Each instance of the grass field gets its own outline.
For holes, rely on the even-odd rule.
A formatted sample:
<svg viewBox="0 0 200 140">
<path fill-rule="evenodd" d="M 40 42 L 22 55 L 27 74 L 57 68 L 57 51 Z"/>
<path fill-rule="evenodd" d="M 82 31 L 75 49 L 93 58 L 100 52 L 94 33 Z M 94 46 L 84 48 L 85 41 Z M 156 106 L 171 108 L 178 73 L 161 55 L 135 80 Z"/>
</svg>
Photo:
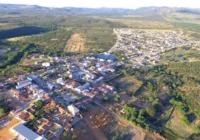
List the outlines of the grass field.
<svg viewBox="0 0 200 140">
<path fill-rule="evenodd" d="M 195 48 L 196 47 L 190 48 L 178 47 L 180 48 L 177 48 L 173 50 L 167 51 L 169 52 L 164 53 L 161 55 L 161 59 L 159 60 L 160 64 L 167 64 L 171 62 L 190 62 L 199 61 L 200 59 L 200 51 Z"/>
<path fill-rule="evenodd" d="M 174 72 L 178 72 L 179 75 L 184 75 L 184 77 L 194 77 L 198 79 L 200 78 L 199 72 L 200 70 L 200 61 L 196 61 L 192 62 L 186 62 L 174 63 L 170 63 L 168 66 L 167 70 L 170 71 Z"/>
<path fill-rule="evenodd" d="M 121 77 L 115 80 L 115 85 L 116 83 L 117 87 L 123 91 L 127 92 L 128 93 L 134 93 L 141 87 L 142 83 L 142 81 L 138 80 L 136 77 L 132 76 L 123 76 L 125 77 Z"/>
<path fill-rule="evenodd" d="M 120 19 L 108 18 L 107 20 L 118 22 L 126 24 L 128 27 L 138 29 L 168 29 L 166 30 L 171 29 L 173 29 L 173 27 L 170 23 L 157 21 L 151 21 L 147 19 L 145 20 L 144 21 L 145 17 L 143 20 L 139 20 L 125 19 Z"/>
<path fill-rule="evenodd" d="M 193 132 L 194 134 L 194 132 L 191 126 L 186 124 L 183 122 L 181 117 L 183 117 L 178 113 L 179 112 L 175 110 L 171 117 L 169 121 L 167 122 L 166 127 L 174 132 L 174 133 L 183 138 L 190 136 Z"/>
<path fill-rule="evenodd" d="M 114 45 L 116 41 L 116 37 L 114 33 L 113 32 L 112 28 L 94 28 L 90 29 L 86 31 L 86 34 L 85 39 L 86 37 L 85 47 L 89 49 L 89 51 L 94 52 L 102 52 L 107 51 Z"/>
</svg>

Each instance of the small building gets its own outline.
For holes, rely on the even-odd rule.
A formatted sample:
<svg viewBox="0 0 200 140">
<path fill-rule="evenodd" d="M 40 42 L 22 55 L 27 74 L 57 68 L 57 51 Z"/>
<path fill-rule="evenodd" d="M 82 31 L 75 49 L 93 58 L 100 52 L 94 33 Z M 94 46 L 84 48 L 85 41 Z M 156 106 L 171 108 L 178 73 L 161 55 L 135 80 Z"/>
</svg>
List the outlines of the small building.
<svg viewBox="0 0 200 140">
<path fill-rule="evenodd" d="M 58 78 L 56 81 L 56 83 L 60 84 L 61 85 L 65 85 L 65 83 L 63 79 L 62 78 Z"/>
<path fill-rule="evenodd" d="M 45 62 L 41 64 L 43 65 L 41 66 L 46 67 L 50 67 L 50 63 L 46 62 Z"/>
<path fill-rule="evenodd" d="M 80 93 L 85 89 L 89 87 L 90 85 L 90 83 L 85 83 L 84 85 L 80 86 L 79 85 L 76 89 L 75 87 L 75 91 L 79 92 Z"/>
<path fill-rule="evenodd" d="M 15 138 L 18 140 L 47 140 L 46 138 L 39 135 L 30 129 L 25 126 L 26 125 L 20 124 L 10 129 L 10 131 L 14 133 L 14 135 L 15 133 L 17 137 Z"/>
<path fill-rule="evenodd" d="M 31 85 L 31 81 L 25 80 L 27 81 L 19 82 L 18 81 L 18 86 L 17 84 L 16 89 L 18 89 L 18 90 L 26 87 L 30 85 Z"/>
<path fill-rule="evenodd" d="M 70 105 L 67 107 L 70 112 L 70 114 L 71 112 L 74 117 L 78 112 L 79 114 L 79 109 L 73 105 Z"/>
<path fill-rule="evenodd" d="M 97 58 L 100 60 L 106 61 L 104 60 L 108 61 L 106 60 L 116 61 L 117 60 L 115 56 L 107 54 L 100 54 L 96 55 L 96 59 Z"/>
</svg>

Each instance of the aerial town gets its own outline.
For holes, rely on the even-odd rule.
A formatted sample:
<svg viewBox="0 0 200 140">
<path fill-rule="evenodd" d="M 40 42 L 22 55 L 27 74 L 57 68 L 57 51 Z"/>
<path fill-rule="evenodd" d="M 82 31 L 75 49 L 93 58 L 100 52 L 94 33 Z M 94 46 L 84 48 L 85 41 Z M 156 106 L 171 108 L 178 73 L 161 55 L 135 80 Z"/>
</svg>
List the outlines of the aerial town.
<svg viewBox="0 0 200 140">
<path fill-rule="evenodd" d="M 13 139 L 44 140 L 60 136 L 64 130 L 69 130 L 84 117 L 80 111 L 86 109 L 92 102 L 98 104 L 104 97 L 112 96 L 115 91 L 115 87 L 111 85 L 107 84 L 110 78 L 112 78 L 114 72 L 120 71 L 120 67 L 123 65 L 122 62 L 117 61 L 114 56 L 107 54 L 91 55 L 87 57 L 74 56 L 60 57 L 50 57 L 46 55 L 32 54 L 27 57 L 25 61 L 33 60 L 36 58 L 48 60 L 44 62 L 34 62 L 34 67 L 40 68 L 37 71 L 9 79 L 4 83 L 0 83 L 3 88 L 5 83 L 18 83 L 6 93 L 11 96 L 6 100 L 6 104 L 10 106 L 11 110 L 8 117 L 0 122 L 1 126 L 6 126 L 13 118 L 20 122 L 9 130 L 17 137 L 13 138 Z"/>
<path fill-rule="evenodd" d="M 118 40 L 114 46 L 109 50 L 109 53 L 114 53 L 121 54 L 123 59 L 127 60 L 127 62 L 133 64 L 134 66 L 155 65 L 159 61 L 161 54 L 170 50 L 174 49 L 178 47 L 191 47 L 195 45 L 195 41 L 193 41 L 189 40 L 188 35 L 184 34 L 183 31 L 162 31 L 144 30 L 124 29 L 114 29 L 114 31 L 117 36 Z"/>
</svg>

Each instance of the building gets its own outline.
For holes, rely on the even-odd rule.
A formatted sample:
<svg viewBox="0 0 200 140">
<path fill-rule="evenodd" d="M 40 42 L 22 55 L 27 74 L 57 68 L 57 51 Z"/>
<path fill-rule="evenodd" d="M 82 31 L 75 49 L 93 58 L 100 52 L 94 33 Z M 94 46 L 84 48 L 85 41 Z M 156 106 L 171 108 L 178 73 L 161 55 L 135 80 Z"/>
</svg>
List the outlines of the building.
<svg viewBox="0 0 200 140">
<path fill-rule="evenodd" d="M 79 85 L 76 89 L 75 87 L 75 91 L 79 92 L 80 93 L 85 89 L 89 87 L 90 85 L 90 83 L 85 83 L 84 85 L 80 86 Z"/>
<path fill-rule="evenodd" d="M 73 105 L 70 105 L 67 107 L 71 114 L 74 116 L 78 113 L 79 113 L 79 109 Z"/>
<path fill-rule="evenodd" d="M 95 56 L 97 57 L 96 58 L 100 60 L 105 60 L 103 61 L 108 60 L 115 61 L 116 59 L 116 57 L 112 55 L 104 54 L 99 54 Z"/>
<path fill-rule="evenodd" d="M 41 66 L 46 67 L 50 67 L 50 63 L 46 62 L 41 64 L 43 65 Z"/>
<path fill-rule="evenodd" d="M 31 85 L 31 81 L 27 80 L 22 81 L 18 82 L 17 81 L 18 86 L 17 84 L 16 89 L 18 89 L 18 90 L 26 87 L 30 85 Z"/>
<path fill-rule="evenodd" d="M 62 78 L 58 78 L 56 81 L 56 83 L 60 84 L 61 85 L 65 85 L 65 83 L 63 79 Z"/>
<path fill-rule="evenodd" d="M 16 138 L 14 139 L 19 140 L 47 140 L 46 138 L 39 135 L 30 129 L 25 126 L 26 125 L 20 124 L 10 129 L 10 131 L 14 133 L 15 135 L 16 133 Z"/>
</svg>

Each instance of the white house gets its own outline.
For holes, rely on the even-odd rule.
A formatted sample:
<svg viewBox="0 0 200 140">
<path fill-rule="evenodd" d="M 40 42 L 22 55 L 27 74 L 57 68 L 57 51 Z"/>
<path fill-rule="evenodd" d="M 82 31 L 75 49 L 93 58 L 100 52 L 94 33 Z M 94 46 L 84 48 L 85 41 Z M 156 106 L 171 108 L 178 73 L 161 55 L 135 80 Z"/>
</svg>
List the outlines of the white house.
<svg viewBox="0 0 200 140">
<path fill-rule="evenodd" d="M 49 67 L 50 65 L 50 63 L 46 62 L 42 63 L 42 66 L 45 67 Z"/>
<path fill-rule="evenodd" d="M 73 105 L 70 105 L 67 107 L 70 112 L 70 114 L 71 112 L 74 117 L 78 112 L 79 114 L 79 109 Z"/>
</svg>

